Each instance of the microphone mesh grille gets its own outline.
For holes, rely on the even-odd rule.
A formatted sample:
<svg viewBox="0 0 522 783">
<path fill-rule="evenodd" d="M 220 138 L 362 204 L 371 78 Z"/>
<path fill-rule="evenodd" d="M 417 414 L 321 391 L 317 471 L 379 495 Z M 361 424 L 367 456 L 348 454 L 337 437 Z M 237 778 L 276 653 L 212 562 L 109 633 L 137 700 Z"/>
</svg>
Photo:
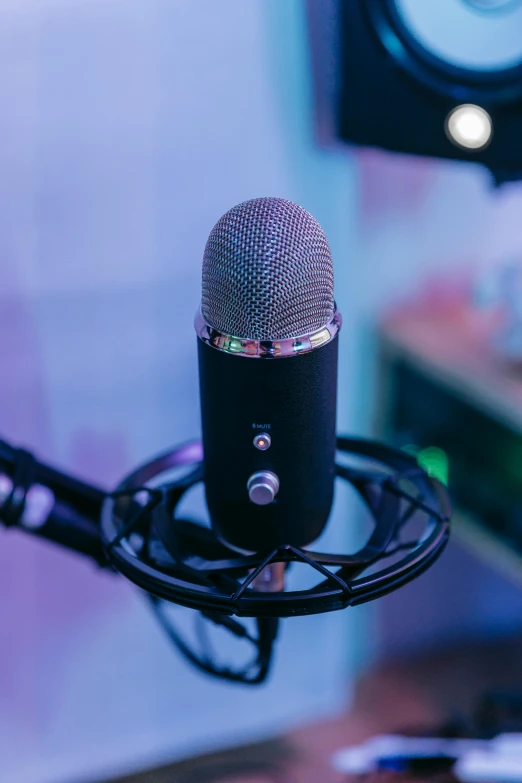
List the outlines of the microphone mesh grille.
<svg viewBox="0 0 522 783">
<path fill-rule="evenodd" d="M 245 339 L 270 340 L 301 336 L 321 328 L 331 321 L 334 315 L 333 268 L 329 245 L 321 226 L 306 210 L 291 202 L 277 198 L 258 198 L 240 204 L 229 211 L 218 221 L 210 234 L 204 253 L 202 279 L 202 315 L 207 324 L 226 334 Z"/>
</svg>

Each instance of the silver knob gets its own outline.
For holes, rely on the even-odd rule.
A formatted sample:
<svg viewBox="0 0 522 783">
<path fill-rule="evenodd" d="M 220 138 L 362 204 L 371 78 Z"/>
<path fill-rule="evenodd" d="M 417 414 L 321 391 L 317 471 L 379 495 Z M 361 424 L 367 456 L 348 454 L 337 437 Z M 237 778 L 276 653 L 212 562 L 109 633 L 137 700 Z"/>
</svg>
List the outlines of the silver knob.
<svg viewBox="0 0 522 783">
<path fill-rule="evenodd" d="M 279 477 L 273 472 L 264 470 L 255 473 L 250 476 L 247 483 L 247 487 L 250 500 L 257 505 L 266 505 L 271 503 L 274 499 L 279 489 Z"/>
</svg>

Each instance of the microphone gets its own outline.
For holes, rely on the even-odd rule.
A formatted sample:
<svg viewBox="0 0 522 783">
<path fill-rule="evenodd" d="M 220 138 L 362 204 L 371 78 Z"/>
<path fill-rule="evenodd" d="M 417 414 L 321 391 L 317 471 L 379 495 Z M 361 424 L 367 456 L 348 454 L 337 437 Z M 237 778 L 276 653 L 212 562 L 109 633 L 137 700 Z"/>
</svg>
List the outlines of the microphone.
<svg viewBox="0 0 522 783">
<path fill-rule="evenodd" d="M 420 575 L 440 556 L 448 539 L 451 508 L 445 487 L 420 467 L 412 455 L 371 440 L 335 435 L 338 337 L 342 321 L 334 302 L 332 261 L 327 239 L 317 221 L 301 207 L 279 198 L 261 198 L 242 203 L 225 214 L 212 230 L 204 251 L 201 310 L 196 317 L 203 443 L 190 441 L 157 456 L 132 471 L 108 494 L 37 461 L 30 453 L 0 441 L 0 520 L 7 528 L 16 528 L 63 545 L 122 575 L 147 593 L 160 623 L 182 656 L 203 672 L 232 681 L 258 685 L 267 677 L 279 618 L 335 611 L 382 597 Z M 249 642 L 257 653 L 243 670 L 220 665 L 207 650 L 195 651 L 163 611 L 165 601 L 201 611 L 201 616 Z M 307 547 L 322 533 L 332 507 L 334 476 L 348 483 L 365 505 L 374 523 L 367 541 L 355 552 L 319 552 Z M 186 492 L 203 480 L 213 529 L 183 517 L 179 506 Z M 305 565 L 315 582 L 299 589 L 285 589 L 285 571 L 293 562 Z M 237 619 L 256 618 L 257 634 Z M 349 456 L 351 464 L 335 463 L 336 451 Z M 415 531 L 404 532 L 411 520 Z"/>
<path fill-rule="evenodd" d="M 320 224 L 302 207 L 280 198 L 260 198 L 241 203 L 222 216 L 209 235 L 203 257 L 201 309 L 196 318 L 206 499 L 214 533 L 223 544 L 244 553 L 264 551 L 286 544 L 299 547 L 309 544 L 321 534 L 331 510 L 335 474 L 337 357 L 341 319 L 334 302 L 332 259 L 328 242 Z"/>
</svg>

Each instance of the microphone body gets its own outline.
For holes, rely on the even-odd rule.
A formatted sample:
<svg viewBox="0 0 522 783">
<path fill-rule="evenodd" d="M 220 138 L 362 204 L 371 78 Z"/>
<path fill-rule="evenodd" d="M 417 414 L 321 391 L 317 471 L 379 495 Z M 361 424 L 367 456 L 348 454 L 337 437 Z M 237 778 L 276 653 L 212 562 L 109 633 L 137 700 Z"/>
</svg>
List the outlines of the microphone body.
<svg viewBox="0 0 522 783">
<path fill-rule="evenodd" d="M 206 244 L 203 261 L 201 312 L 196 316 L 206 497 L 214 532 L 223 543 L 242 552 L 264 552 L 286 544 L 299 547 L 312 543 L 324 529 L 332 505 L 335 467 L 336 429 L 337 335 L 342 322 L 333 298 L 333 268 L 329 244 L 319 223 L 300 206 L 279 198 L 260 198 L 242 203 L 230 210 L 215 225 Z"/>
<path fill-rule="evenodd" d="M 284 357 L 248 357 L 228 353 L 198 339 L 198 350 L 206 499 L 214 531 L 221 540 L 238 549 L 253 552 L 288 544 L 302 546 L 310 543 L 320 535 L 326 523 L 332 505 L 336 440 L 336 395 L 338 340 L 336 334 L 328 343 L 303 354 Z M 280 484 L 271 503 L 259 506 L 249 498 L 249 478 L 265 472 L 275 475 Z M 266 450 L 255 446 L 256 439 L 271 443 Z"/>
</svg>

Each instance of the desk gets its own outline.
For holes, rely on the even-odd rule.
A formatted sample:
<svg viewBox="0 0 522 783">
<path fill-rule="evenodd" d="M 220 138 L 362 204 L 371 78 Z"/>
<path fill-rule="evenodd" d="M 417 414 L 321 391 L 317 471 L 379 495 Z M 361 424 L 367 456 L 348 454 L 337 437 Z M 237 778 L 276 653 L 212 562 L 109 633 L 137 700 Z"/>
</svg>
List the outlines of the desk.
<svg viewBox="0 0 522 783">
<path fill-rule="evenodd" d="M 346 782 L 346 777 L 331 768 L 330 761 L 332 754 L 341 747 L 361 742 L 376 734 L 410 729 L 427 730 L 445 722 L 454 716 L 463 717 L 471 714 L 484 692 L 490 689 L 522 686 L 522 637 L 473 647 L 465 647 L 385 665 L 368 672 L 357 681 L 352 709 L 338 718 L 302 727 L 288 734 L 263 742 L 189 759 L 157 769 L 121 778 L 110 783 L 235 783 L 336 783 Z M 272 764 L 276 774 L 263 773 L 263 764 Z"/>
</svg>

